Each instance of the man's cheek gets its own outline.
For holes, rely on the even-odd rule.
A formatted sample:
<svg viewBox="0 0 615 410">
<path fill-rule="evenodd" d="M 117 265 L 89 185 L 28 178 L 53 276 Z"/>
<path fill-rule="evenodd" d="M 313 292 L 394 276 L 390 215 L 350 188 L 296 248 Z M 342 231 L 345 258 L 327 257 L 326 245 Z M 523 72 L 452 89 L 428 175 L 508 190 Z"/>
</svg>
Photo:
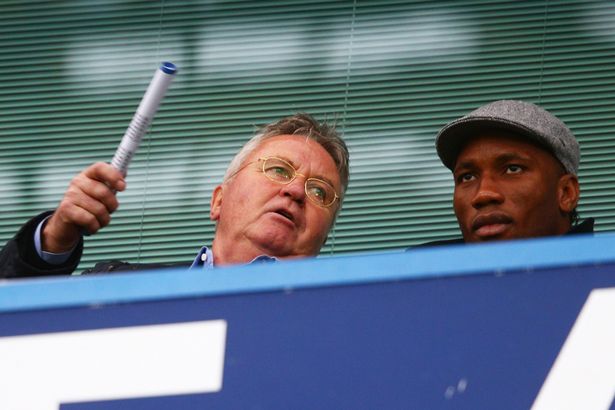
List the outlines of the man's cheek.
<svg viewBox="0 0 615 410">
<path fill-rule="evenodd" d="M 333 219 L 328 219 L 328 218 L 318 225 L 317 231 L 314 236 L 315 236 L 314 241 L 317 245 L 319 250 L 325 243 L 328 237 L 329 232 L 333 227 Z"/>
</svg>

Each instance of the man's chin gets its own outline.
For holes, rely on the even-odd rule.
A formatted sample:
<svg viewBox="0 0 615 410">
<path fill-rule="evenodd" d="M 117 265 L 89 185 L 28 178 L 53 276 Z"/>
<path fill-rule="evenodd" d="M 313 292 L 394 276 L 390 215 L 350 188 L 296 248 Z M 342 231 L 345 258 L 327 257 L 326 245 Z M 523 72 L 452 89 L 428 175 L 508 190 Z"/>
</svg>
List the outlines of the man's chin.
<svg viewBox="0 0 615 410">
<path fill-rule="evenodd" d="M 261 253 L 269 256 L 273 256 L 281 258 L 286 257 L 293 254 L 294 244 L 294 237 L 290 235 L 280 235 L 272 236 L 264 235 L 253 239 L 252 243 Z"/>
<path fill-rule="evenodd" d="M 252 246 L 256 248 L 264 254 L 281 258 L 288 257 L 301 254 L 301 240 L 298 229 L 293 225 L 278 221 L 276 218 L 259 219 L 259 223 L 253 225 L 245 232 L 245 237 L 251 242 Z"/>
</svg>

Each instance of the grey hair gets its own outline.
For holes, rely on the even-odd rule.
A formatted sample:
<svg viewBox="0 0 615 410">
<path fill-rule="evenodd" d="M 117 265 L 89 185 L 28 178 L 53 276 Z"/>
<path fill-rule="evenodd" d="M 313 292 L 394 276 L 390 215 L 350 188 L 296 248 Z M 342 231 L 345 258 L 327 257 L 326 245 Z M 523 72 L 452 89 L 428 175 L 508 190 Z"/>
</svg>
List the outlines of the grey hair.
<svg viewBox="0 0 615 410">
<path fill-rule="evenodd" d="M 264 140 L 281 135 L 299 135 L 313 140 L 319 144 L 330 154 L 333 159 L 339 174 L 343 192 L 341 194 L 340 203 L 343 198 L 348 186 L 349 176 L 349 153 L 345 142 L 337 132 L 334 125 L 324 122 L 320 123 L 307 113 L 299 113 L 283 118 L 280 120 L 266 125 L 259 129 L 256 134 L 248 141 L 236 155 L 230 163 L 224 176 L 223 182 L 225 182 L 240 170 L 246 159 Z"/>
</svg>

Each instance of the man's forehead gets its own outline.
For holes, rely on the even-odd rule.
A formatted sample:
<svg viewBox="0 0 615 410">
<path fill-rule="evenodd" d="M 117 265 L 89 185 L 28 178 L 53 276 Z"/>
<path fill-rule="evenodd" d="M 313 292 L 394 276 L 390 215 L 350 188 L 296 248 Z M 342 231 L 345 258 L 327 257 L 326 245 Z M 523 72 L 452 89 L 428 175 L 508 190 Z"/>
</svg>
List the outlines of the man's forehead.
<svg viewBox="0 0 615 410">
<path fill-rule="evenodd" d="M 292 145 L 294 151 L 298 153 L 302 153 L 310 148 L 311 148 L 310 141 L 305 141 L 306 137 L 301 136 L 285 135 L 277 135 L 268 137 L 260 141 L 253 151 L 253 154 L 259 155 L 263 151 L 274 147 L 275 150 L 283 150 L 285 146 Z"/>
<path fill-rule="evenodd" d="M 538 150 L 556 159 L 548 148 L 532 139 L 522 135 L 497 130 L 495 131 L 487 131 L 476 134 L 468 138 L 466 142 L 461 147 L 459 151 L 459 156 L 463 155 L 469 148 L 480 148 L 485 147 L 494 148 L 509 148 L 512 152 L 516 152 L 520 153 L 524 150 L 530 151 Z"/>
<path fill-rule="evenodd" d="M 548 148 L 524 136 L 516 134 L 500 131 L 490 131 L 477 134 L 469 138 L 460 150 L 455 167 L 457 167 L 468 160 L 468 156 L 471 150 L 476 152 L 480 151 L 484 156 L 486 148 L 496 154 L 498 159 L 533 159 L 541 161 L 546 160 L 561 167 L 561 164 Z"/>
<path fill-rule="evenodd" d="M 299 135 L 277 135 L 279 136 L 270 137 L 262 141 L 253 152 L 251 156 L 261 156 L 265 153 L 269 155 L 286 155 L 289 157 L 283 159 L 291 160 L 299 165 L 299 162 L 321 160 L 325 162 L 330 160 L 334 164 L 333 158 L 320 144 L 307 136 Z"/>
</svg>

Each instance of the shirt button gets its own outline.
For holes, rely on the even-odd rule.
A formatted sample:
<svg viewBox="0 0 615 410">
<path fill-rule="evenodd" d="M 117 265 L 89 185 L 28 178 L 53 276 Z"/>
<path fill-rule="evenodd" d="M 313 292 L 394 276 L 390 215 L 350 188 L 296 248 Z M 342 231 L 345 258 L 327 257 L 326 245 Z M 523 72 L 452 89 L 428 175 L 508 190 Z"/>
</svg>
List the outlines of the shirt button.
<svg viewBox="0 0 615 410">
<path fill-rule="evenodd" d="M 204 252 L 201 256 L 201 260 L 202 262 L 206 262 L 207 260 L 207 254 L 205 253 Z"/>
</svg>

